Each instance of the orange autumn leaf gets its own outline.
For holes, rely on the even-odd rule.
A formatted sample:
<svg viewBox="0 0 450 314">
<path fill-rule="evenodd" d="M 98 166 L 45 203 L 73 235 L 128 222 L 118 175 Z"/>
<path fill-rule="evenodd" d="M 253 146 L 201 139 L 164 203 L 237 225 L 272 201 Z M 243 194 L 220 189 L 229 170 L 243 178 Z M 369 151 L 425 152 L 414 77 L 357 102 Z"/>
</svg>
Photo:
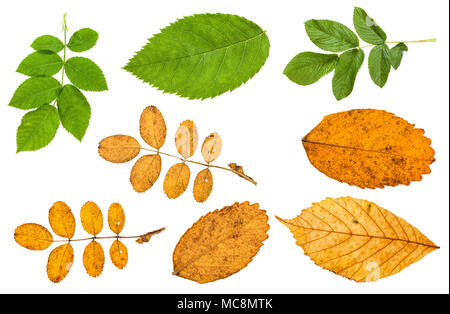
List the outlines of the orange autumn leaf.
<svg viewBox="0 0 450 314">
<path fill-rule="evenodd" d="M 59 201 L 53 204 L 49 211 L 49 222 L 52 229 L 56 234 L 62 237 L 70 239 L 74 236 L 75 230 L 75 218 L 69 206 L 65 202 Z"/>
<path fill-rule="evenodd" d="M 165 141 L 166 137 L 167 130 L 165 122 L 163 117 L 161 113 L 156 106 L 149 106 L 143 110 L 140 119 L 140 133 L 143 140 L 152 147 L 156 149 L 160 149 L 163 145 Z"/>
<path fill-rule="evenodd" d="M 156 181 L 159 177 L 161 170 L 161 158 L 159 154 L 155 155 L 147 155 L 140 157 L 133 167 L 130 174 L 130 181 L 132 185 L 134 190 L 139 193 L 144 192 L 151 188 Z"/>
<path fill-rule="evenodd" d="M 414 263 L 418 261 L 438 247 L 418 230 L 404 220 L 385 209 L 369 201 L 346 197 L 336 198 L 328 198 L 302 211 L 300 215 L 292 219 L 284 219 L 277 217 L 277 219 L 290 229 L 299 246 L 303 248 L 304 252 L 318 265 L 337 274 L 358 282 L 373 281 L 395 274 Z"/>
<path fill-rule="evenodd" d="M 112 244 L 110 248 L 110 257 L 112 262 L 117 268 L 122 269 L 126 266 L 128 259 L 128 253 L 127 248 L 121 241 L 117 240 L 115 240 Z"/>
<path fill-rule="evenodd" d="M 88 233 L 95 236 L 100 233 L 103 227 L 103 217 L 102 213 L 100 209 L 94 202 L 88 201 L 82 207 L 80 213 L 82 226 Z"/>
<path fill-rule="evenodd" d="M 32 250 L 43 250 L 49 247 L 53 242 L 53 238 L 51 233 L 44 227 L 38 224 L 32 223 L 27 223 L 16 227 L 14 234 L 14 238 L 17 243 L 23 247 Z"/>
<path fill-rule="evenodd" d="M 49 256 L 47 264 L 47 275 L 50 281 L 57 283 L 61 282 L 65 278 L 69 272 L 73 264 L 74 258 L 74 253 L 73 248 L 70 243 L 68 243 L 59 246 L 52 250 Z"/>
<path fill-rule="evenodd" d="M 176 148 L 178 153 L 185 159 L 191 157 L 194 153 L 196 149 L 198 142 L 198 137 L 197 128 L 194 122 L 190 120 L 186 120 L 181 123 L 176 132 L 175 139 Z"/>
<path fill-rule="evenodd" d="M 187 187 L 189 183 L 190 175 L 190 170 L 188 166 L 184 163 L 177 163 L 171 167 L 168 171 L 164 180 L 163 187 L 164 191 L 168 198 L 173 199 L 178 197 L 183 194 Z"/>
<path fill-rule="evenodd" d="M 423 175 L 431 172 L 429 166 L 434 160 L 434 150 L 430 147 L 431 141 L 423 135 L 425 131 L 416 128 L 405 120 L 383 110 L 365 109 L 357 109 L 328 115 L 309 133 L 302 140 L 305 150 L 312 165 L 325 174 L 333 179 L 363 188 L 381 188 L 385 186 L 395 186 L 401 184 L 409 185 L 410 181 L 420 181 Z"/>
<path fill-rule="evenodd" d="M 102 273 L 105 261 L 104 251 L 102 247 L 99 243 L 94 240 L 92 240 L 85 248 L 83 255 L 83 264 L 87 273 L 93 277 L 98 277 Z"/>
<path fill-rule="evenodd" d="M 267 232 L 269 228 L 267 215 L 264 210 L 259 209 L 259 204 L 237 203 L 209 213 L 198 220 L 180 239 L 173 253 L 173 274 L 200 283 L 205 283 L 225 278 L 234 274 L 247 266 L 258 252 L 264 240 L 268 238 Z"/>
<path fill-rule="evenodd" d="M 204 202 L 209 196 L 212 190 L 213 186 L 213 177 L 211 171 L 207 168 L 199 172 L 196 177 L 194 181 L 194 186 L 193 191 L 194 197 L 197 202 Z"/>
<path fill-rule="evenodd" d="M 123 229 L 125 222 L 125 215 L 124 211 L 122 207 L 119 203 L 114 203 L 110 205 L 108 212 L 108 224 L 111 231 L 118 235 Z"/>
<path fill-rule="evenodd" d="M 114 135 L 105 138 L 99 143 L 98 152 L 101 157 L 108 161 L 115 163 L 122 163 L 127 162 L 135 158 L 139 153 L 141 148 L 139 142 L 134 138 L 130 136 L 124 135 Z"/>
<path fill-rule="evenodd" d="M 205 162 L 210 163 L 217 159 L 221 152 L 222 145 L 222 141 L 220 135 L 217 133 L 211 133 L 204 141 L 202 145 L 201 152 L 205 161 Z"/>
</svg>

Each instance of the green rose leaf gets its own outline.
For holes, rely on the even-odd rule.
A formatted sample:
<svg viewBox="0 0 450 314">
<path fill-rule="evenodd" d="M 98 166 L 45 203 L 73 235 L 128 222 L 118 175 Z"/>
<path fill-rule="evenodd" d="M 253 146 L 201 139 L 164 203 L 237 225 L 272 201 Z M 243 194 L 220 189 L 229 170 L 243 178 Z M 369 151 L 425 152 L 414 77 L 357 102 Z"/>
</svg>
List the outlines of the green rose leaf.
<svg viewBox="0 0 450 314">
<path fill-rule="evenodd" d="M 67 46 L 71 51 L 77 52 L 81 52 L 86 51 L 94 47 L 98 39 L 98 34 L 95 30 L 88 28 L 84 28 L 75 32 L 71 37 Z"/>
<path fill-rule="evenodd" d="M 329 20 L 317 20 L 313 19 L 305 22 L 305 29 L 310 39 L 315 45 L 324 50 L 334 52 L 339 52 L 360 46 L 359 45 L 359 40 L 352 30 L 351 30 L 346 26 L 337 22 Z"/>
<path fill-rule="evenodd" d="M 38 51 L 34 52 L 29 55 L 21 62 L 16 71 L 25 75 L 32 76 L 51 76 L 59 72 L 63 65 L 63 60 L 56 53 L 46 50 L 42 51 Z"/>
<path fill-rule="evenodd" d="M 386 40 L 387 37 L 385 33 L 367 13 L 361 8 L 355 7 L 354 10 L 353 20 L 354 26 L 359 36 L 366 42 L 371 44 L 378 45 L 383 44 Z"/>
<path fill-rule="evenodd" d="M 36 108 L 44 104 L 48 104 L 56 98 L 60 92 L 61 86 L 60 82 L 52 77 L 34 77 L 26 80 L 17 88 L 9 104 L 9 106 L 25 110 L 29 109 Z"/>
<path fill-rule="evenodd" d="M 57 53 L 62 50 L 64 46 L 63 42 L 56 37 L 55 37 L 51 35 L 44 35 L 35 39 L 31 45 L 32 48 L 38 51 L 49 51 Z"/>
<path fill-rule="evenodd" d="M 352 49 L 341 54 L 338 59 L 335 70 L 332 82 L 332 86 L 333 92 L 337 100 L 340 100 L 350 95 L 353 89 L 357 74 L 364 60 L 364 52 L 360 49 Z"/>
<path fill-rule="evenodd" d="M 324 76 L 332 71 L 335 67 L 338 56 L 337 54 L 325 54 L 309 52 L 303 52 L 295 56 L 289 63 L 284 70 L 283 74 L 284 74 L 292 81 L 300 85 L 309 85 L 314 83 Z"/>
<path fill-rule="evenodd" d="M 26 151 L 34 151 L 44 147 L 50 143 L 54 137 L 59 126 L 59 117 L 56 108 L 50 105 L 46 104 L 35 110 L 28 113 L 23 116 L 21 124 L 18 128 L 17 133 L 17 152 Z"/>
<path fill-rule="evenodd" d="M 390 71 L 391 67 L 391 63 L 390 59 L 391 59 L 390 51 L 389 47 L 385 44 L 381 45 L 378 45 L 372 48 L 370 52 L 368 60 L 369 68 L 369 72 L 372 79 L 374 83 L 380 87 L 382 87 L 386 84 Z"/>
<path fill-rule="evenodd" d="M 269 40 L 265 32 L 256 24 L 242 17 L 229 14 L 198 14 L 182 18 L 171 24 L 149 39 L 148 43 L 131 59 L 124 69 L 144 81 L 165 92 L 172 93 L 191 99 L 200 99 L 211 98 L 235 89 L 253 77 L 263 66 L 269 54 Z"/>
<path fill-rule="evenodd" d="M 62 89 L 60 94 L 57 99 L 58 110 L 61 121 L 64 128 L 76 138 L 81 141 L 89 124 L 91 113 L 91 109 L 89 104 L 81 91 L 72 85 L 65 85 Z"/>
<path fill-rule="evenodd" d="M 87 58 L 81 57 L 72 57 L 66 61 L 65 70 L 67 76 L 72 83 L 72 84 L 81 89 L 88 91 L 103 91 L 108 89 L 107 85 L 106 80 L 100 68 L 91 60 Z"/>
<path fill-rule="evenodd" d="M 403 51 L 404 52 L 408 51 L 408 47 L 404 43 L 400 43 L 390 49 L 390 59 L 392 67 L 396 70 L 397 70 L 401 63 L 403 55 Z"/>
</svg>

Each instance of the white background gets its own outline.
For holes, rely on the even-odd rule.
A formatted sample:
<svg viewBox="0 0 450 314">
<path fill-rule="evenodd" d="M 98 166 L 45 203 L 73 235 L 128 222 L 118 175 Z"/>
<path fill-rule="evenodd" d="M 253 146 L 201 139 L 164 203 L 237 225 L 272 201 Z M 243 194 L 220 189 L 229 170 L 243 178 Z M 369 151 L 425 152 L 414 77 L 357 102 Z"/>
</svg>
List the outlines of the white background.
<svg viewBox="0 0 450 314">
<path fill-rule="evenodd" d="M 448 1 L 234 1 L 17 1 L 0 2 L 0 25 L 2 44 L 0 63 L 0 132 L 2 141 L 0 159 L 0 292 L 81 293 L 385 293 L 449 293 L 449 171 Z M 257 75 L 235 91 L 204 101 L 192 101 L 161 92 L 141 82 L 121 68 L 152 35 L 178 18 L 195 13 L 234 13 L 250 19 L 266 30 L 271 44 L 270 55 L 265 65 Z M 374 283 L 359 284 L 322 269 L 303 254 L 287 228 L 274 219 L 275 214 L 289 219 L 314 202 L 330 197 L 348 196 L 370 200 L 391 211 L 418 228 L 441 248 L 399 273 Z M 61 20 L 64 12 L 68 13 L 68 28 L 71 33 L 82 27 L 92 27 L 100 34 L 97 46 L 84 55 L 92 58 L 103 70 L 109 86 L 109 92 L 86 93 L 92 108 L 91 124 L 83 141 L 79 143 L 61 127 L 52 143 L 41 151 L 16 154 L 15 132 L 24 111 L 7 106 L 15 89 L 26 77 L 14 71 L 21 60 L 32 51 L 29 45 L 38 35 L 51 34 L 61 37 Z M 373 190 L 362 189 L 332 180 L 316 170 L 308 161 L 300 140 L 327 114 L 356 108 L 372 108 L 390 111 L 425 130 L 436 152 L 431 174 L 410 185 Z M 233 162 L 244 165 L 247 173 L 259 182 L 256 187 L 230 173 L 218 170 L 213 171 L 215 188 L 206 204 L 197 204 L 192 198 L 192 182 L 185 193 L 176 200 L 168 200 L 162 189 L 163 175 L 175 161 L 165 158 L 161 177 L 152 189 L 143 194 L 135 194 L 129 182 L 129 173 L 133 163 L 113 164 L 105 161 L 97 155 L 97 143 L 106 136 L 121 133 L 139 137 L 138 121 L 141 111 L 148 105 L 157 105 L 165 117 L 168 128 L 168 138 L 163 150 L 175 154 L 173 137 L 178 124 L 187 118 L 196 121 L 201 139 L 215 131 L 220 133 L 224 143 L 222 153 L 216 163 L 223 165 Z M 302 23 L 311 18 L 329 18 L 351 26 L 354 5 L 363 7 L 387 33 L 389 40 L 406 40 L 438 37 L 437 43 L 411 44 L 398 71 L 392 71 L 386 86 L 382 90 L 371 82 L 365 60 L 352 95 L 338 103 L 331 94 L 331 74 L 309 87 L 298 86 L 281 74 L 285 66 L 297 53 L 307 50 L 320 51 L 309 41 Z M 96 201 L 105 214 L 111 202 L 121 202 L 126 212 L 125 236 L 139 234 L 165 226 L 167 230 L 142 247 L 133 241 L 125 241 L 129 251 L 129 262 L 124 270 L 117 270 L 108 259 L 109 241 L 102 241 L 107 257 L 103 273 L 98 279 L 89 277 L 82 266 L 82 255 L 85 243 L 74 243 L 75 261 L 69 275 L 59 284 L 53 284 L 47 278 L 45 269 L 49 250 L 36 252 L 27 250 L 16 244 L 13 237 L 15 227 L 26 222 L 35 222 L 48 227 L 47 211 L 56 200 L 63 200 L 71 207 L 77 219 L 76 237 L 86 236 L 79 219 L 79 210 L 86 200 Z M 240 272 L 226 279 L 202 285 L 172 275 L 172 252 L 180 236 L 201 216 L 212 210 L 244 200 L 259 203 L 269 214 L 269 237 L 251 264 Z M 201 168 L 193 165 L 191 173 L 196 174 Z M 111 234 L 105 224 L 103 235 Z M 202 155 L 198 152 L 193 156 L 200 161 Z"/>
</svg>

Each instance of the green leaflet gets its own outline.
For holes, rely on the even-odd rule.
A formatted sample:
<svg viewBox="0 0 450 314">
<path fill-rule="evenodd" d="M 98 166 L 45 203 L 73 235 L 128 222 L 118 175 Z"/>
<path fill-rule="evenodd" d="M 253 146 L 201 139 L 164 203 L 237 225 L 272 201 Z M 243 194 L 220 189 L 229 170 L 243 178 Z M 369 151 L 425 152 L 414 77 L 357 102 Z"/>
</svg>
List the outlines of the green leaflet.
<svg viewBox="0 0 450 314">
<path fill-rule="evenodd" d="M 53 36 L 49 35 L 43 35 L 34 40 L 32 44 L 31 45 L 32 48 L 38 51 L 43 51 L 41 50 L 49 51 L 57 53 L 63 49 L 64 48 L 64 44 L 57 38 Z"/>
<path fill-rule="evenodd" d="M 305 29 L 310 39 L 315 45 L 324 50 L 332 52 L 339 52 L 360 46 L 359 45 L 359 39 L 349 28 L 342 24 L 331 20 L 319 20 L 311 19 L 305 23 Z"/>
<path fill-rule="evenodd" d="M 42 51 L 37 51 L 30 54 L 21 62 L 16 71 L 25 75 L 32 76 L 50 76 L 55 74 L 59 72 L 63 65 L 63 60 L 56 53 L 46 50 Z"/>
<path fill-rule="evenodd" d="M 403 51 L 404 52 L 408 51 L 408 47 L 404 43 L 400 43 L 390 49 L 390 59 L 392 67 L 396 70 L 397 70 L 401 63 L 403 55 Z"/>
<path fill-rule="evenodd" d="M 81 57 L 72 57 L 66 61 L 65 68 L 66 74 L 69 79 L 72 83 L 74 85 L 81 89 L 88 91 L 103 91 L 108 89 L 106 81 L 104 76 L 100 68 L 91 60 L 87 58 Z"/>
<path fill-rule="evenodd" d="M 335 71 L 332 82 L 332 86 L 333 92 L 337 100 L 340 100 L 348 96 L 352 92 L 357 74 L 364 60 L 364 52 L 360 49 L 352 49 L 341 54 L 338 59 L 336 66 Z"/>
<path fill-rule="evenodd" d="M 124 68 L 133 75 L 165 92 L 172 93 L 191 99 L 203 99 L 217 96 L 227 91 L 231 91 L 243 84 L 257 73 L 264 64 L 269 54 L 269 40 L 264 31 L 256 24 L 242 17 L 229 14 L 198 14 L 182 18 L 171 24 L 149 39 L 148 43 L 134 56 Z"/>
<path fill-rule="evenodd" d="M 75 32 L 71 37 L 67 46 L 71 51 L 78 52 L 82 52 L 90 49 L 95 46 L 96 43 L 98 39 L 98 34 L 95 30 L 88 28 L 84 28 Z"/>
<path fill-rule="evenodd" d="M 367 13 L 361 8 L 355 7 L 354 11 L 353 20 L 354 26 L 358 34 L 365 42 L 376 45 L 383 44 L 386 40 L 387 37 L 385 33 Z"/>
<path fill-rule="evenodd" d="M 309 52 L 304 52 L 295 56 L 289 63 L 284 70 L 283 74 L 284 74 L 292 81 L 300 85 L 308 85 L 314 83 L 320 79 L 320 78 L 329 73 L 335 68 L 336 62 L 339 56 L 335 54 L 325 54 Z"/>
<path fill-rule="evenodd" d="M 390 72 L 391 64 L 390 58 L 391 59 L 389 47 L 385 44 L 381 45 L 378 45 L 372 48 L 370 52 L 368 60 L 369 68 L 369 72 L 372 79 L 374 83 L 380 87 L 383 87 L 386 83 Z"/>
<path fill-rule="evenodd" d="M 55 107 L 48 105 L 42 105 L 41 107 L 24 115 L 21 124 L 18 128 L 17 133 L 17 152 L 26 151 L 33 151 L 44 147 L 49 144 L 54 137 L 59 126 L 59 119 L 57 111 Z"/>
<path fill-rule="evenodd" d="M 9 106 L 15 107 L 21 109 L 30 109 L 38 107 L 44 104 L 47 104 L 54 100 L 58 95 L 61 88 L 61 83 L 52 77 L 34 77 L 26 80 L 17 88 L 9 104 Z"/>
</svg>

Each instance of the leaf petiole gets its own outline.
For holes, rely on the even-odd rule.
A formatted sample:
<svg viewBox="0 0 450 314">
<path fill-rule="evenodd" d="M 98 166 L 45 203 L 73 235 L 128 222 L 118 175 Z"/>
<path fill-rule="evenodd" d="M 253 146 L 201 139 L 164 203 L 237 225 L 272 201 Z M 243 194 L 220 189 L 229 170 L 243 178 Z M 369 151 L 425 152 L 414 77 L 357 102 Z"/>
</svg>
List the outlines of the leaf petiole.
<svg viewBox="0 0 450 314">
<path fill-rule="evenodd" d="M 93 240 L 110 239 L 135 239 L 143 237 L 147 235 L 147 236 L 151 236 L 159 233 L 165 230 L 166 228 L 164 227 L 157 230 L 152 231 L 141 235 L 133 236 L 123 236 L 117 235 L 111 236 L 95 237 L 97 236 L 92 237 L 76 239 L 75 239 L 53 240 L 53 243 L 64 242 L 76 242 Z"/>
<path fill-rule="evenodd" d="M 438 40 L 435 38 L 432 38 L 428 39 L 419 40 L 401 41 L 387 41 L 384 43 L 388 44 L 407 43 L 422 43 L 431 42 L 435 42 Z M 371 44 L 369 45 L 357 47 L 360 49 L 368 48 L 371 47 L 376 46 L 373 44 Z"/>
</svg>

